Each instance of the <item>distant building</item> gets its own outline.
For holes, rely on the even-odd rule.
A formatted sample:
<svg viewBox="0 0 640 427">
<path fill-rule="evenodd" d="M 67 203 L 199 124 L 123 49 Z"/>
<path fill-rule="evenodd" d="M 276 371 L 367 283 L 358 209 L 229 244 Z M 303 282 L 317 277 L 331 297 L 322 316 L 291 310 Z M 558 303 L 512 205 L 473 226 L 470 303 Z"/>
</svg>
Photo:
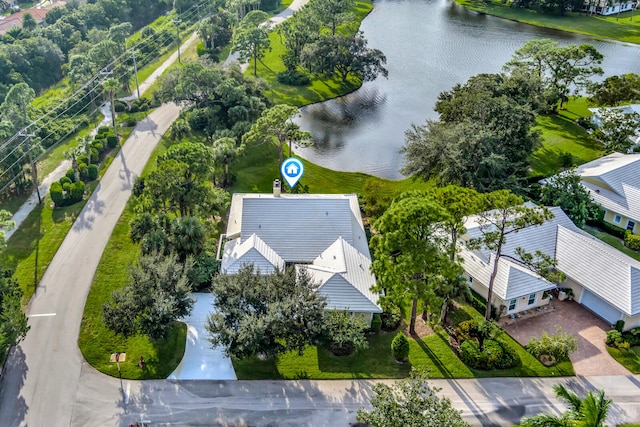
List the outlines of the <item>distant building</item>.
<svg viewBox="0 0 640 427">
<path fill-rule="evenodd" d="M 5 34 L 10 30 L 15 27 L 22 28 L 22 23 L 23 17 L 25 13 L 29 13 L 32 15 L 36 22 L 41 23 L 45 18 L 45 16 L 49 9 L 40 9 L 30 8 L 17 12 L 5 17 L 0 16 L 0 34 Z"/>
<path fill-rule="evenodd" d="M 585 0 L 582 10 L 583 12 L 607 16 L 608 15 L 612 15 L 618 13 L 634 10 L 637 5 L 637 1 L 627 1 L 612 3 L 606 0 L 593 1 Z"/>
</svg>

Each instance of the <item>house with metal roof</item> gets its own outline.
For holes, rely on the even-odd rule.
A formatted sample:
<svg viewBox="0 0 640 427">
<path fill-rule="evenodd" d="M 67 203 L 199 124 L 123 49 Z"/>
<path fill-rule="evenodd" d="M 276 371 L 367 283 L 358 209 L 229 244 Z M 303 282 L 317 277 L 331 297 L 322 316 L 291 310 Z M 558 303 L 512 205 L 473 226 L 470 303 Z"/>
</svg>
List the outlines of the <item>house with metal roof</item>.
<svg viewBox="0 0 640 427">
<path fill-rule="evenodd" d="M 640 154 L 631 154 L 613 153 L 577 167 L 576 173 L 581 177 L 581 183 L 589 192 L 593 200 L 605 210 L 604 220 L 619 227 L 629 230 L 635 234 L 640 234 Z"/>
<path fill-rule="evenodd" d="M 625 321 L 625 330 L 640 326 L 640 262 L 630 257 L 580 229 L 557 207 L 552 207 L 554 218 L 539 226 L 532 226 L 509 235 L 503 248 L 494 285 L 494 294 L 492 302 L 501 316 L 507 316 L 538 308 L 549 303 L 549 290 L 556 288 L 556 284 L 547 281 L 518 261 L 516 248 L 520 247 L 531 254 L 538 250 L 557 260 L 557 268 L 566 275 L 566 280 L 557 286 L 573 289 L 575 300 L 611 324 L 621 320 Z M 464 241 L 481 235 L 480 227 L 475 217 L 470 217 L 466 223 L 467 233 L 461 237 L 461 255 L 465 272 L 471 288 L 486 297 L 488 289 L 489 278 L 495 264 L 495 253 L 487 249 L 471 250 L 464 245 Z"/>
<path fill-rule="evenodd" d="M 327 297 L 327 309 L 345 310 L 361 316 L 370 322 L 374 313 L 383 312 L 378 304 L 379 294 L 370 290 L 375 284 L 375 278 L 370 270 L 371 258 L 356 194 L 281 194 L 274 192 L 274 194 L 233 194 L 226 234 L 222 236 L 218 255 L 221 260 L 221 270 L 227 274 L 234 274 L 244 265 L 252 264 L 264 274 L 290 266 L 306 270 L 318 287 L 317 292 Z"/>
</svg>

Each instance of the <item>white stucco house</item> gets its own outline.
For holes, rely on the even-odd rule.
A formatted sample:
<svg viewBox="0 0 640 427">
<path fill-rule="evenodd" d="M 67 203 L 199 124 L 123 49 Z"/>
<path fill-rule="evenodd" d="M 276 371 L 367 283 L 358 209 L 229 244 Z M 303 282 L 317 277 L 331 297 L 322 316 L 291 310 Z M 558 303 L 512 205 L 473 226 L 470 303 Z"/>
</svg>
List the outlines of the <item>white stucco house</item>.
<svg viewBox="0 0 640 427">
<path fill-rule="evenodd" d="M 637 5 L 637 1 L 628 1 L 610 2 L 606 0 L 596 0 L 598 1 L 585 0 L 582 10 L 584 12 L 607 16 L 622 12 L 630 11 L 635 9 Z"/>
<path fill-rule="evenodd" d="M 508 236 L 503 251 L 504 257 L 500 258 L 494 288 L 493 305 L 498 308 L 501 316 L 507 316 L 549 304 L 548 291 L 555 288 L 556 284 L 547 281 L 517 261 L 516 248 L 520 247 L 531 254 L 539 250 L 557 260 L 557 268 L 568 277 L 560 286 L 572 288 L 575 300 L 611 324 L 622 319 L 625 323 L 625 330 L 640 326 L 640 262 L 632 258 L 576 227 L 560 208 L 550 208 L 555 217 L 539 226 L 530 227 Z M 463 266 L 471 288 L 482 295 L 487 297 L 489 278 L 495 263 L 495 254 L 486 249 L 470 250 L 464 245 L 464 241 L 482 235 L 476 217 L 470 217 L 466 223 L 467 233 L 461 237 L 461 255 L 464 261 Z"/>
<path fill-rule="evenodd" d="M 306 270 L 318 287 L 317 292 L 327 297 L 327 309 L 345 310 L 370 322 L 374 313 L 382 313 L 378 303 L 379 295 L 369 289 L 375 285 L 375 278 L 370 270 L 371 258 L 356 194 L 281 194 L 277 190 L 272 194 L 233 194 L 226 234 L 222 236 L 218 255 L 222 262 L 221 269 L 224 274 L 235 274 L 243 265 L 252 264 L 264 274 L 272 273 L 276 269 L 291 266 Z"/>
<path fill-rule="evenodd" d="M 635 234 L 640 234 L 640 154 L 631 154 L 613 153 L 582 165 L 576 169 L 576 173 L 581 177 L 581 184 L 589 191 L 591 198 L 605 210 L 604 220 L 619 227 L 629 230 Z"/>
</svg>

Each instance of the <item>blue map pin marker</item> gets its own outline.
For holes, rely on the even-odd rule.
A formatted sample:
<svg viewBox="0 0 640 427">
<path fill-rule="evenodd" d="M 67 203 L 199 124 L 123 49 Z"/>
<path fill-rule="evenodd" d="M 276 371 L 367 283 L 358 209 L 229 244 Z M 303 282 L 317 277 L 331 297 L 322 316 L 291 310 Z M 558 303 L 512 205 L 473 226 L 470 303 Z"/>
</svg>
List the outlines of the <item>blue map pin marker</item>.
<svg viewBox="0 0 640 427">
<path fill-rule="evenodd" d="M 304 167 L 303 162 L 296 158 L 288 158 L 284 160 L 281 166 L 281 174 L 288 184 L 291 189 L 298 183 L 304 172 Z"/>
</svg>

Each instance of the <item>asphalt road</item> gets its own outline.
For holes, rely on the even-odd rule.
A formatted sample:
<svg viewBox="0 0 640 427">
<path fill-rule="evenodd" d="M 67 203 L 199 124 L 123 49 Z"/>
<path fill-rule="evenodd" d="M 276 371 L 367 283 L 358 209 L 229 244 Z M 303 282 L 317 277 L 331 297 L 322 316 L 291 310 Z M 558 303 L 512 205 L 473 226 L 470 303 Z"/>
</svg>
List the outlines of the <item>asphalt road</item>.
<svg viewBox="0 0 640 427">
<path fill-rule="evenodd" d="M 27 309 L 31 329 L 22 343 L 13 350 L 8 359 L 0 386 L 0 426 L 71 426 L 72 412 L 80 381 L 82 366 L 85 362 L 77 346 L 80 325 L 87 295 L 104 248 L 129 198 L 135 178 L 140 174 L 161 137 L 179 114 L 179 107 L 173 104 L 167 104 L 160 107 L 139 123 L 114 160 L 63 242 L 42 279 Z"/>
<path fill-rule="evenodd" d="M 277 426 L 346 427 L 354 423 L 358 408 L 368 404 L 374 382 L 366 380 L 299 381 L 123 381 L 105 376 L 85 365 L 73 410 L 72 426 L 126 426 L 140 419 L 150 420 L 152 426 L 170 425 L 175 426 Z M 518 423 L 521 417 L 545 412 L 562 410 L 551 389 L 553 384 L 563 382 L 580 394 L 602 388 L 615 402 L 610 411 L 609 426 L 640 419 L 640 381 L 637 376 L 621 377 L 603 377 L 584 378 L 513 378 L 469 380 L 434 380 L 429 383 L 442 389 L 441 394 L 448 396 L 456 408 L 463 411 L 464 418 L 473 425 L 492 426 L 510 426 Z"/>
</svg>

